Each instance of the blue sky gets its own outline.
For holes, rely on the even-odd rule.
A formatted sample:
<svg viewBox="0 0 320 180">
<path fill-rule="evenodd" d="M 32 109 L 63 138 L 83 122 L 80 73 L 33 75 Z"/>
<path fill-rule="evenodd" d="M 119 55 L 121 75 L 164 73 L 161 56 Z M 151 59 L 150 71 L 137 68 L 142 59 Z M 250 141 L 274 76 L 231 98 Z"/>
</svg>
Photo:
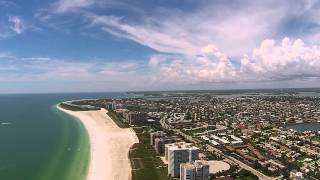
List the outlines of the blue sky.
<svg viewBox="0 0 320 180">
<path fill-rule="evenodd" d="M 317 87 L 320 82 L 320 30 L 320 4 L 317 0 L 277 1 L 273 0 L 263 1 L 229 0 L 117 0 L 14 0 L 0 0 L 0 93 L 72 92 L 97 91 L 160 90 L 254 88 Z"/>
</svg>

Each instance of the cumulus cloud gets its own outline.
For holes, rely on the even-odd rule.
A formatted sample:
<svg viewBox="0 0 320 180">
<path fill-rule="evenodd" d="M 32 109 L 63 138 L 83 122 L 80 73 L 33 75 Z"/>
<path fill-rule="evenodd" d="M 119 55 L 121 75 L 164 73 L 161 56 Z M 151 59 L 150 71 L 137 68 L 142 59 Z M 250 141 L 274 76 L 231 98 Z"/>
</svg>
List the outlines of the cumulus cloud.
<svg viewBox="0 0 320 180">
<path fill-rule="evenodd" d="M 311 46 L 305 45 L 301 39 L 291 40 L 288 38 L 284 38 L 279 44 L 274 40 L 264 40 L 259 47 L 254 49 L 251 55 L 245 55 L 241 58 L 240 65 L 236 65 L 223 53 L 214 45 L 208 45 L 202 48 L 197 56 L 177 55 L 155 55 L 150 58 L 149 63 L 156 75 L 154 80 L 166 82 L 175 82 L 184 84 L 189 83 L 209 82 L 214 83 L 245 82 L 282 81 L 287 80 L 320 78 L 320 46 Z"/>
<path fill-rule="evenodd" d="M 153 55 L 149 60 L 148 65 L 150 66 L 148 67 L 155 68 L 156 68 L 160 65 L 166 62 L 167 61 L 167 57 L 162 55 Z"/>
<path fill-rule="evenodd" d="M 273 40 L 264 40 L 258 48 L 254 49 L 251 56 L 246 56 L 241 59 L 241 67 L 240 71 L 243 77 L 247 80 L 274 80 L 303 78 L 316 77 L 320 77 L 320 46 L 311 46 L 305 45 L 301 39 L 291 40 L 289 38 L 285 38 L 278 44 Z"/>
<path fill-rule="evenodd" d="M 302 40 L 284 38 L 279 44 L 277 40 L 267 40 L 271 37 L 282 37 L 285 33 L 289 32 L 288 28 L 290 24 L 307 22 L 303 27 L 302 31 L 311 24 L 320 25 L 317 21 L 318 14 L 316 1 L 297 1 L 293 3 L 289 1 L 270 1 L 266 2 L 258 1 L 234 1 L 230 3 L 212 3 L 208 2 L 199 6 L 191 11 L 181 11 L 174 9 L 165 10 L 160 7 L 160 11 L 155 10 L 154 13 L 144 14 L 133 21 L 125 15 L 118 16 L 102 14 L 87 9 L 98 2 L 91 0 L 59 0 L 54 6 L 57 13 L 64 13 L 85 8 L 81 13 L 89 22 L 91 27 L 97 27 L 117 37 L 131 40 L 158 51 L 147 63 L 149 75 L 135 77 L 161 82 L 179 82 L 183 84 L 205 82 L 222 83 L 227 82 L 246 82 L 291 80 L 302 78 L 319 78 L 320 73 L 319 54 L 319 47 L 306 45 Z M 120 72 L 99 70 L 99 72 L 106 72 L 115 75 Z M 230 57 L 238 59 L 237 63 L 232 62 Z M 276 7 L 274 2 L 278 2 Z"/>
<path fill-rule="evenodd" d="M 213 45 L 209 45 L 202 48 L 197 56 L 177 55 L 160 55 L 154 56 L 150 59 L 149 64 L 151 64 L 153 68 L 157 67 L 157 80 L 170 82 L 171 81 L 183 83 L 211 82 L 228 82 L 233 81 L 237 79 L 237 74 L 235 68 L 227 56 L 222 53 Z"/>
</svg>

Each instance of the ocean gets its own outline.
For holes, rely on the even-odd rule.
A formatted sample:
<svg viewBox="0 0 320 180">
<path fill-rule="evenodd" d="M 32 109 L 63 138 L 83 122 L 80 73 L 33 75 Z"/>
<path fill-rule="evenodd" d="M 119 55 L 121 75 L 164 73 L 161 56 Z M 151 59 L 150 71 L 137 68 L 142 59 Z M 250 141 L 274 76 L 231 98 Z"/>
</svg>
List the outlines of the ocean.
<svg viewBox="0 0 320 180">
<path fill-rule="evenodd" d="M 81 123 L 70 116 L 60 111 L 56 107 L 57 103 L 68 100 L 81 99 L 128 97 L 128 94 L 122 93 L 75 93 L 73 94 L 31 94 L 9 95 L 0 95 L 0 180 L 83 180 L 86 174 L 89 158 L 89 145 L 87 132 Z"/>
</svg>

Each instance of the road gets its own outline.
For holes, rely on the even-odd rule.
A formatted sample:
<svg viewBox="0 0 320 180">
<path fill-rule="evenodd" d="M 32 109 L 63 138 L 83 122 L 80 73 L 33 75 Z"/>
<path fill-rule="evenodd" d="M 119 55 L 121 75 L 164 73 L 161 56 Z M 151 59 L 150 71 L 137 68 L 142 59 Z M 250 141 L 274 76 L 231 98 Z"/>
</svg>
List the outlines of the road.
<svg viewBox="0 0 320 180">
<path fill-rule="evenodd" d="M 219 154 L 224 156 L 226 158 L 230 160 L 236 164 L 237 164 L 242 168 L 247 170 L 251 172 L 262 180 L 276 180 L 276 178 L 271 177 L 267 176 L 255 169 L 236 159 L 223 153 L 222 151 L 210 145 L 207 145 L 209 151 L 213 151 Z"/>
<path fill-rule="evenodd" d="M 227 158 L 238 164 L 241 168 L 245 169 L 251 172 L 257 176 L 260 178 L 258 179 L 265 180 L 276 180 L 277 178 L 270 177 L 265 175 L 257 170 L 253 168 L 238 160 L 232 157 L 228 156 L 227 157 Z"/>
<path fill-rule="evenodd" d="M 208 150 L 211 151 L 217 152 L 219 154 L 225 157 L 241 167 L 242 168 L 247 170 L 251 172 L 258 177 L 259 177 L 260 180 L 275 180 L 283 178 L 281 177 L 283 176 L 275 177 L 270 177 L 265 175 L 257 170 L 242 162 L 232 157 L 225 154 L 220 150 L 210 145 L 207 145 Z M 178 129 L 171 129 L 169 125 L 167 124 L 166 123 L 164 119 L 161 119 L 160 124 L 161 122 L 162 127 L 169 130 L 173 130 L 176 133 L 182 136 L 189 141 L 194 143 L 198 143 L 201 142 L 197 139 L 194 139 L 193 137 L 186 134 L 182 132 Z"/>
</svg>

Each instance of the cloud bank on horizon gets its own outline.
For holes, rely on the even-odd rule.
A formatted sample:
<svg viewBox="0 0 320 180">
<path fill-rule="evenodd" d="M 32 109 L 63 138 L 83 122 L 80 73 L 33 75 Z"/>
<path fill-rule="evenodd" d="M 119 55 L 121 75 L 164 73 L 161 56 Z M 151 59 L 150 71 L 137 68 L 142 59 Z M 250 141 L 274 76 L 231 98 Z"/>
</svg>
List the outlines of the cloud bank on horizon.
<svg viewBox="0 0 320 180">
<path fill-rule="evenodd" d="M 320 4 L 317 0 L 289 1 L 247 1 L 233 0 L 228 2 L 221 0 L 180 1 L 176 0 L 155 1 L 73 0 L 60 0 L 37 3 L 36 1 L 25 2 L 0 0 L 0 58 L 0 92 L 89 91 L 143 90 L 200 89 L 247 88 L 313 87 L 320 83 L 320 25 L 318 21 L 320 17 Z"/>
</svg>

